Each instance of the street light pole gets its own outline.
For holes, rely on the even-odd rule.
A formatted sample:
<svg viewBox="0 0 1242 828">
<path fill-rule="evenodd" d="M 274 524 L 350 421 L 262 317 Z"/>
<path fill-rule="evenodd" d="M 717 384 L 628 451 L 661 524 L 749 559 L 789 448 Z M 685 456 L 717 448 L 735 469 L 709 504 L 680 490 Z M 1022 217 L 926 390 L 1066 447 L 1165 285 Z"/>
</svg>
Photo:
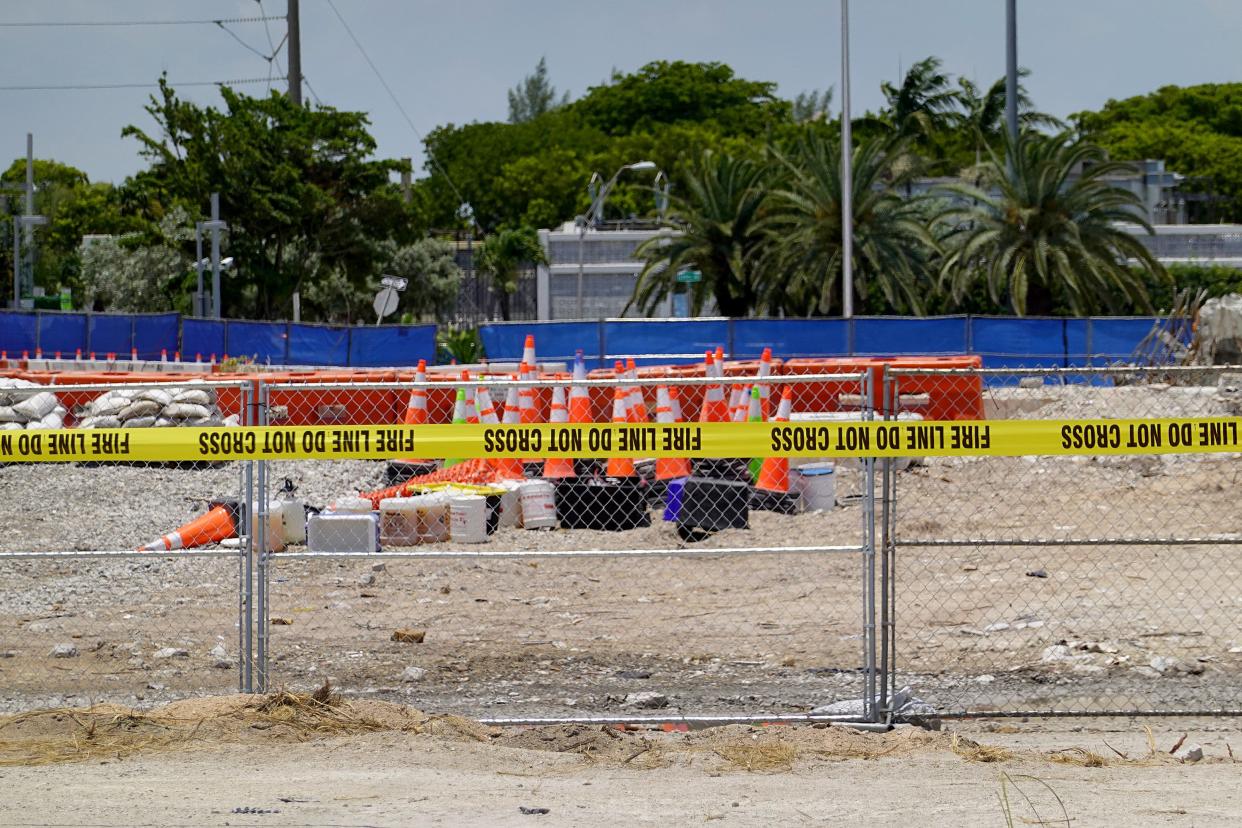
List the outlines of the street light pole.
<svg viewBox="0 0 1242 828">
<path fill-rule="evenodd" d="M 1016 149 L 1019 128 L 1018 119 L 1018 89 L 1016 0 L 1007 0 L 1006 7 L 1006 121 L 1012 148 Z"/>
<path fill-rule="evenodd" d="M 578 319 L 583 319 L 584 309 L 584 238 L 587 228 L 598 224 L 602 217 L 603 208 L 608 195 L 622 173 L 628 170 L 638 171 L 656 169 L 656 165 L 653 161 L 644 160 L 621 166 L 614 174 L 600 189 L 594 196 L 586 214 L 582 218 L 579 226 L 578 257 L 577 311 Z M 599 178 L 598 174 L 593 174 L 590 186 L 592 187 Z"/>
<path fill-rule="evenodd" d="M 841 139 L 841 192 L 842 256 L 843 279 L 842 314 L 843 318 L 853 317 L 852 226 L 852 147 L 850 103 L 849 46 L 848 0 L 841 0 L 842 96 Z"/>
</svg>

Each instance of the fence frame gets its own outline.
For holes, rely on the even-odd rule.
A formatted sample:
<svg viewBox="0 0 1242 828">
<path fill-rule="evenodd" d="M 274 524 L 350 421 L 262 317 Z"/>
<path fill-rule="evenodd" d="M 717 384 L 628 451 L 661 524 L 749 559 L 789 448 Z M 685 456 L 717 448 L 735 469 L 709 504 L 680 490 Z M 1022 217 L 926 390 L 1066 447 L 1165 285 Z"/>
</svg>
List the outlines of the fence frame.
<svg viewBox="0 0 1242 828">
<path fill-rule="evenodd" d="M 256 480 L 257 519 L 254 542 L 257 559 L 257 626 L 254 657 L 255 692 L 270 691 L 270 580 L 273 567 L 283 560 L 473 560 L 563 558 L 619 558 L 624 559 L 702 557 L 726 555 L 835 554 L 858 554 L 863 672 L 862 712 L 858 715 L 775 714 L 758 712 L 741 716 L 704 714 L 481 718 L 484 723 L 497 725 L 661 723 L 673 720 L 703 726 L 726 723 L 840 721 L 872 724 L 880 719 L 875 694 L 879 678 L 876 661 L 875 550 L 875 459 L 861 460 L 862 488 L 858 545 L 780 547 L 776 546 L 651 549 L 537 551 L 506 549 L 476 551 L 410 549 L 393 552 L 268 552 L 265 540 L 269 479 L 266 460 L 255 461 L 259 467 Z M 469 382 L 491 388 L 593 388 L 730 385 L 737 382 L 774 387 L 793 384 L 830 383 L 857 386 L 859 399 L 858 419 L 874 420 L 874 373 L 862 372 L 749 377 L 722 377 L 615 378 L 587 380 L 523 380 L 483 378 Z M 260 380 L 256 424 L 266 425 L 272 389 L 321 393 L 373 390 L 432 390 L 459 383 L 429 382 L 367 382 L 334 384 L 273 380 Z"/>
<path fill-rule="evenodd" d="M 880 475 L 881 497 L 879 539 L 881 601 L 879 608 L 880 637 L 878 670 L 881 676 L 876 711 L 887 723 L 902 720 L 918 722 L 927 719 L 1096 717 L 1135 716 L 1242 716 L 1242 706 L 1219 709 L 1128 709 L 1092 710 L 1024 709 L 938 711 L 931 715 L 904 715 L 892 705 L 898 690 L 897 634 L 899 614 L 897 599 L 899 548 L 1004 547 L 1090 547 L 1123 545 L 1138 546 L 1235 546 L 1242 552 L 1242 530 L 1229 537 L 1144 537 L 1044 539 L 1039 538 L 1012 540 L 977 538 L 922 539 L 900 540 L 897 525 L 898 484 L 894 458 L 882 458 Z M 987 377 L 1059 377 L 1062 385 L 1080 385 L 1066 381 L 1071 378 L 1148 377 L 1156 379 L 1242 372 L 1242 366 L 1128 366 L 1104 367 L 1022 368 L 986 368 L 953 369 L 884 367 L 882 378 L 882 418 L 895 420 L 900 411 L 899 386 L 901 377 L 947 377 L 978 376 L 987 388 Z"/>
</svg>

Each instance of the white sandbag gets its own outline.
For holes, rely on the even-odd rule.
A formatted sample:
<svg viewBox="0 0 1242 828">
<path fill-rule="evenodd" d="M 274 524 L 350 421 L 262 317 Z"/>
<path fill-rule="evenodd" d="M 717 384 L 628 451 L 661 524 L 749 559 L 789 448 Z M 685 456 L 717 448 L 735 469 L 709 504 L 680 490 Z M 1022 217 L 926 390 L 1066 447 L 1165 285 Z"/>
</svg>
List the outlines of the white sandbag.
<svg viewBox="0 0 1242 828">
<path fill-rule="evenodd" d="M 99 415 L 101 416 L 89 417 L 81 423 L 79 427 L 84 428 L 120 428 L 122 424 L 118 417 L 111 415 Z"/>
<path fill-rule="evenodd" d="M 150 400 L 139 400 L 132 403 L 120 412 L 118 416 L 122 421 L 126 421 L 137 418 L 151 418 L 153 423 L 154 417 L 159 414 L 163 407 L 163 404 Z"/>
<path fill-rule="evenodd" d="M 156 420 L 155 416 L 142 416 L 123 421 L 122 428 L 143 428 L 153 426 Z"/>
<path fill-rule="evenodd" d="M 64 427 L 64 423 L 63 414 L 53 411 L 42 418 L 41 423 L 42 427 L 50 429 L 59 429 Z"/>
<path fill-rule="evenodd" d="M 178 425 L 177 421 L 164 417 L 159 417 L 154 421 L 153 427 L 161 428 L 164 427 L 174 427 Z"/>
<path fill-rule="evenodd" d="M 23 430 L 23 424 L 19 422 L 13 422 L 0 422 L 0 430 Z"/>
<path fill-rule="evenodd" d="M 215 401 L 215 396 L 214 389 L 194 389 L 190 388 L 179 391 L 173 396 L 172 403 L 183 403 L 204 406 L 211 406 Z"/>
<path fill-rule="evenodd" d="M 89 413 L 95 415 L 115 415 L 125 409 L 131 402 L 131 396 L 125 392 L 113 391 L 104 394 L 92 401 L 87 407 Z"/>
<path fill-rule="evenodd" d="M 20 424 L 25 422 L 28 418 L 16 412 L 12 406 L 0 406 L 0 423 L 16 423 Z"/>
<path fill-rule="evenodd" d="M 136 396 L 135 400 L 156 402 L 162 407 L 168 404 L 172 401 L 172 393 L 161 389 L 148 389 L 139 392 Z"/>
<path fill-rule="evenodd" d="M 174 420 L 182 420 L 203 418 L 210 416 L 210 411 L 207 406 L 198 404 L 174 402 L 163 408 L 162 416 Z"/>
<path fill-rule="evenodd" d="M 223 425 L 223 421 L 218 414 L 213 414 L 208 416 L 186 420 L 184 425 L 195 427 L 218 427 Z"/>
<path fill-rule="evenodd" d="M 233 414 L 223 419 L 223 425 L 227 427 L 235 427 L 240 426 L 240 419 L 237 414 Z"/>
<path fill-rule="evenodd" d="M 32 396 L 25 400 L 14 404 L 13 410 L 28 420 L 40 420 L 45 416 L 53 411 L 58 406 L 59 402 L 56 396 L 49 392 L 42 392 Z"/>
</svg>

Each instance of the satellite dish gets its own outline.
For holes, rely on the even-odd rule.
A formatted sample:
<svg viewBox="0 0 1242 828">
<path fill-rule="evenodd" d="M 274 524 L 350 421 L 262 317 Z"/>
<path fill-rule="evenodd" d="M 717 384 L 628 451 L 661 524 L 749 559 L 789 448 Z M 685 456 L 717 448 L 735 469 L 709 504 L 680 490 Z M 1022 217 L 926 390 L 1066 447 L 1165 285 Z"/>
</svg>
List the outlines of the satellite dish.
<svg viewBox="0 0 1242 828">
<path fill-rule="evenodd" d="M 399 298 L 397 290 L 393 287 L 385 287 L 378 292 L 373 302 L 373 308 L 377 315 L 377 320 L 376 325 L 378 326 L 383 318 L 395 312 L 399 303 Z"/>
</svg>

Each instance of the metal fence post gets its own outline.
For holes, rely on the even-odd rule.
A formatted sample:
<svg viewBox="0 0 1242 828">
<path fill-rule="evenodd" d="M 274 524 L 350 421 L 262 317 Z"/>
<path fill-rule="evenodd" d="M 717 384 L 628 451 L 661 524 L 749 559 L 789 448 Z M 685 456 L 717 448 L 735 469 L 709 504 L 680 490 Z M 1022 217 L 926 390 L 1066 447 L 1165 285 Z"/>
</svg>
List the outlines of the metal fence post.
<svg viewBox="0 0 1242 828">
<path fill-rule="evenodd" d="M 881 524 L 880 545 L 881 553 L 880 664 L 879 711 L 889 718 L 894 712 L 889 707 L 891 680 L 893 634 L 891 592 L 893 539 L 892 534 L 892 522 L 895 477 L 892 458 L 884 458 L 882 465 Z M 882 383 L 882 408 L 884 420 L 896 419 L 896 407 L 894 403 L 893 380 L 885 365 Z"/>
<path fill-rule="evenodd" d="M 251 533 L 248 523 L 244 518 L 247 514 L 247 503 L 252 500 L 252 464 L 248 462 L 239 463 L 239 493 L 238 516 L 244 533 L 238 546 L 238 674 L 239 692 L 251 692 L 252 652 L 251 648 L 252 610 Z M 243 424 L 249 424 L 250 386 L 245 385 L 240 389 L 240 401 Z"/>
<path fill-rule="evenodd" d="M 878 721 L 876 708 L 875 575 L 875 474 L 875 457 L 863 458 L 864 477 L 862 518 L 863 524 L 863 550 L 862 557 L 863 599 L 864 685 L 864 700 L 863 709 L 864 719 L 869 722 Z M 867 371 L 862 378 L 863 403 L 862 416 L 864 420 L 873 420 L 873 372 Z"/>
<path fill-rule="evenodd" d="M 257 599 L 258 609 L 258 636 L 256 656 L 259 692 L 266 692 L 268 688 L 267 653 L 268 621 L 268 547 L 267 531 L 268 499 L 267 460 L 259 460 L 256 499 L 254 510 L 256 529 L 254 534 L 257 539 L 258 569 Z M 259 402 L 256 413 L 257 425 L 266 425 L 268 412 L 269 388 L 266 383 L 259 382 Z"/>
</svg>

